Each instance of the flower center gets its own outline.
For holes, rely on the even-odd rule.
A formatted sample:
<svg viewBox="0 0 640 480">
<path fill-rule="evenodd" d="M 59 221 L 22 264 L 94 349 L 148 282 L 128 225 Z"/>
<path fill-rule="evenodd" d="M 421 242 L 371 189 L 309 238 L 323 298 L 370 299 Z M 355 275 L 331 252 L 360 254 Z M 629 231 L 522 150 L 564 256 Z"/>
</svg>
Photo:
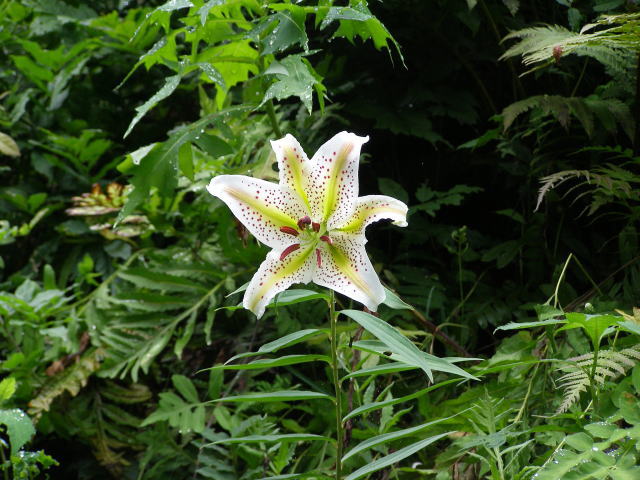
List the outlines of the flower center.
<svg viewBox="0 0 640 480">
<path fill-rule="evenodd" d="M 312 245 L 316 247 L 319 241 L 323 241 L 330 245 L 333 244 L 332 240 L 327 234 L 326 228 L 320 223 L 314 221 L 308 216 L 304 216 L 297 221 L 298 229 L 288 226 L 284 226 L 280 227 L 280 231 L 293 237 L 298 237 L 298 241 L 290 245 L 283 250 L 280 256 L 281 261 L 293 252 L 299 249 L 302 244 L 307 245 Z M 322 253 L 320 248 L 315 248 L 316 261 L 319 268 L 322 264 Z"/>
</svg>

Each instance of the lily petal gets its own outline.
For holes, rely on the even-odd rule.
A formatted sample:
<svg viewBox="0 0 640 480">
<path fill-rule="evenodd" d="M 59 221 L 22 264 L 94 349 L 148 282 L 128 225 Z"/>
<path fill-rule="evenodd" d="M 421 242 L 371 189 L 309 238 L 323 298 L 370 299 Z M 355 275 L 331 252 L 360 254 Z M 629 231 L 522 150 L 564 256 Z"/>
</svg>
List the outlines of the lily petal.
<svg viewBox="0 0 640 480">
<path fill-rule="evenodd" d="M 395 225 L 403 227 L 407 225 L 406 217 L 408 209 L 407 205 L 401 201 L 389 196 L 379 195 L 362 196 L 357 199 L 356 205 L 351 217 L 340 225 L 328 225 L 328 229 L 358 235 L 363 235 L 366 227 L 370 224 L 379 220 L 388 219 L 392 220 Z"/>
<path fill-rule="evenodd" d="M 311 281 L 316 262 L 315 257 L 311 254 L 314 250 L 313 245 L 307 245 L 291 251 L 281 259 L 282 252 L 278 250 L 272 250 L 267 256 L 250 282 L 243 299 L 243 307 L 255 313 L 259 319 L 264 313 L 265 307 L 277 293 L 285 290 L 295 283 L 307 283 Z"/>
<path fill-rule="evenodd" d="M 297 220 L 303 216 L 308 215 L 308 211 L 296 193 L 287 188 L 267 181 L 239 175 L 222 175 L 213 178 L 207 188 L 210 193 L 225 202 L 233 213 L 254 236 L 261 242 L 275 249 L 282 249 L 291 244 L 292 236 L 280 230 L 284 226 L 297 229 Z"/>
<path fill-rule="evenodd" d="M 311 160 L 310 185 L 308 189 L 308 197 L 314 221 L 325 222 L 336 224 L 347 221 L 354 208 L 359 191 L 358 178 L 358 166 L 361 146 L 368 141 L 368 137 L 360 137 L 350 132 L 340 132 L 320 147 Z"/>
<path fill-rule="evenodd" d="M 306 205 L 310 205 L 309 204 L 306 192 L 309 178 L 310 165 L 306 154 L 296 139 L 292 135 L 288 134 L 281 139 L 271 142 L 277 160 L 281 185 L 289 188 L 297 193 Z"/>
<path fill-rule="evenodd" d="M 316 284 L 330 288 L 362 303 L 370 310 L 375 312 L 378 306 L 385 298 L 384 289 L 365 251 L 364 243 L 361 238 L 355 235 L 343 233 L 336 233 L 331 235 L 332 243 L 324 242 L 319 242 L 316 248 L 320 250 L 322 259 L 321 265 L 316 268 L 312 278 Z"/>
</svg>

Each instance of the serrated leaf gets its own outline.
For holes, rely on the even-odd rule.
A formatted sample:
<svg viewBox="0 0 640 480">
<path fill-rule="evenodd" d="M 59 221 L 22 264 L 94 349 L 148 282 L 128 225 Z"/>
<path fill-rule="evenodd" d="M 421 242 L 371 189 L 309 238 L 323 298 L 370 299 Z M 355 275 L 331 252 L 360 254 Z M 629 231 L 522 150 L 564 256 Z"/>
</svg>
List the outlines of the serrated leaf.
<svg viewBox="0 0 640 480">
<path fill-rule="evenodd" d="M 356 480 L 390 465 L 394 464 L 415 453 L 433 443 L 449 435 L 450 432 L 430 437 L 403 448 L 393 453 L 380 458 L 364 466 L 347 476 L 344 480 Z"/>
<path fill-rule="evenodd" d="M 161 101 L 170 96 L 175 90 L 179 84 L 181 79 L 181 75 L 174 75 L 169 77 L 165 78 L 165 83 L 155 94 L 144 103 L 136 108 L 137 113 L 130 123 L 123 137 L 126 138 L 134 127 L 144 116 L 149 111 Z"/>
<path fill-rule="evenodd" d="M 399 45 L 383 24 L 374 16 L 368 8 L 366 2 L 361 2 L 349 7 L 330 7 L 320 26 L 321 30 L 325 28 L 334 21 L 338 21 L 340 25 L 338 29 L 334 32 L 333 37 L 344 37 L 353 44 L 356 36 L 365 41 L 371 39 L 376 49 L 386 48 L 390 50 L 389 42 L 393 44 L 402 61 L 404 62 Z"/>
<path fill-rule="evenodd" d="M 262 40 L 263 50 L 262 55 L 266 55 L 282 51 L 291 46 L 297 44 L 301 45 L 307 53 L 308 49 L 308 38 L 306 33 L 305 24 L 306 14 L 303 8 L 295 5 L 289 5 L 289 8 L 285 11 L 278 12 L 270 17 L 266 22 L 277 22 L 277 24 L 269 34 Z"/>
<path fill-rule="evenodd" d="M 31 420 L 21 409 L 12 409 L 10 410 L 0 410 L 0 424 L 6 426 L 11 446 L 11 456 L 16 455 L 21 448 L 26 444 L 35 433 L 35 429 Z"/>
<path fill-rule="evenodd" d="M 317 73 L 313 72 L 311 66 L 299 55 L 290 55 L 278 63 L 274 61 L 265 74 L 273 73 L 278 80 L 268 87 L 261 104 L 273 99 L 282 100 L 293 96 L 298 97 L 305 106 L 309 113 L 312 113 L 313 91 L 318 85 L 324 92 L 324 88 L 318 78 Z M 286 74 L 282 73 L 282 69 L 286 70 Z"/>
</svg>

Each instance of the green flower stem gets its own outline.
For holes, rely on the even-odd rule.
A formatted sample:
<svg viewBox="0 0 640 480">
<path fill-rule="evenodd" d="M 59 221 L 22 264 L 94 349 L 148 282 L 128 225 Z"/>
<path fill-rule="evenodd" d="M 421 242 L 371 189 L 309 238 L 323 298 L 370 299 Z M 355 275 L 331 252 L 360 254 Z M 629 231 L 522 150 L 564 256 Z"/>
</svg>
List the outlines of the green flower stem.
<svg viewBox="0 0 640 480">
<path fill-rule="evenodd" d="M 336 455 L 335 480 L 342 480 L 342 466 L 341 461 L 343 454 L 343 442 L 342 407 L 342 395 L 338 369 L 338 355 L 337 314 L 335 310 L 335 294 L 333 290 L 330 290 L 329 310 L 330 320 L 331 359 L 331 365 L 335 397 L 336 434 Z"/>
</svg>

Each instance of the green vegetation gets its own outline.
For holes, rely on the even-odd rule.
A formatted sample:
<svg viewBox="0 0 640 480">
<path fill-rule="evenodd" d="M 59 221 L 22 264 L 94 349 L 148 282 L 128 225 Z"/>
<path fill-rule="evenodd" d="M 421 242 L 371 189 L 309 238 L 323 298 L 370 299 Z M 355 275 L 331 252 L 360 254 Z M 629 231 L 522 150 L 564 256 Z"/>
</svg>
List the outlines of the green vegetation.
<svg viewBox="0 0 640 480">
<path fill-rule="evenodd" d="M 0 0 L 0 479 L 256 480 L 261 479 L 476 480 L 634 480 L 640 477 L 640 202 L 640 15 L 636 2 L 620 0 L 387 0 L 383 2 L 360 0 L 149 0 Z M 211 178 L 232 174 L 279 182 L 272 142 L 291 133 L 309 154 L 344 130 L 369 138 L 360 155 L 359 196 L 385 194 L 409 205 L 406 229 L 382 221 L 367 228 L 367 252 L 385 291 L 377 312 L 313 283 L 295 285 L 274 297 L 260 318 L 242 307 L 243 292 L 270 249 L 256 240 L 223 202 L 206 192 Z M 319 266 L 325 252 L 350 276 L 349 257 L 315 230 Z M 317 227 L 302 223 L 300 237 Z"/>
</svg>

